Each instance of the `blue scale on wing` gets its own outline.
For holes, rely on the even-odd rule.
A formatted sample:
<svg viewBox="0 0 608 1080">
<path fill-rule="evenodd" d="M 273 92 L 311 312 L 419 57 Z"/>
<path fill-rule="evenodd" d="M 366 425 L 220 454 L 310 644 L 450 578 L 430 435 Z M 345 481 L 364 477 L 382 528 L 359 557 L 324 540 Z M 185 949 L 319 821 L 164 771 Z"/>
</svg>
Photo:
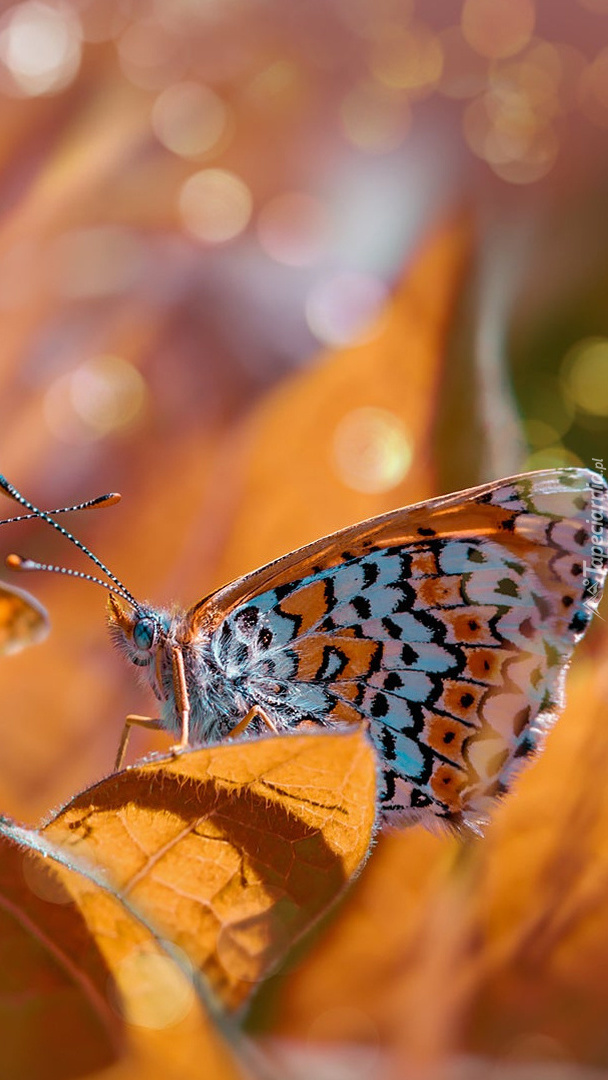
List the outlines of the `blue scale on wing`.
<svg viewBox="0 0 608 1080">
<path fill-rule="evenodd" d="M 450 540 L 439 543 L 439 568 L 446 575 L 459 575 L 470 572 L 477 572 L 482 567 L 503 565 L 505 552 L 490 542 L 477 540 Z"/>
<path fill-rule="evenodd" d="M 415 736 L 410 736 L 405 732 L 394 732 L 387 724 L 382 730 L 372 725 L 371 732 L 372 740 L 386 762 L 390 762 L 390 767 L 401 775 L 411 781 L 419 781 L 425 773 L 427 766 L 427 757 L 423 751 L 419 741 Z"/>
<path fill-rule="evenodd" d="M 342 573 L 333 577 L 333 589 L 335 600 L 339 603 L 346 604 L 354 596 L 360 593 L 366 586 L 365 566 L 369 564 L 369 560 L 362 559 L 354 562 L 342 565 Z M 328 577 L 327 572 L 322 576 Z"/>
<path fill-rule="evenodd" d="M 418 671 L 445 674 L 455 669 L 458 665 L 458 659 L 454 653 L 443 646 L 430 641 L 416 641 L 414 646 L 410 643 L 413 639 L 406 636 L 402 640 L 397 641 L 392 638 L 384 642 L 382 664 L 385 673 L 378 673 L 371 676 L 370 683 L 380 685 L 381 681 L 386 678 L 386 673 L 405 669 L 414 672 Z M 403 641 L 409 643 L 406 650 Z M 430 633 L 427 626 L 425 632 Z"/>
<path fill-rule="evenodd" d="M 395 612 L 389 608 L 383 618 L 371 619 L 361 621 L 360 625 L 365 636 L 374 640 L 389 641 L 394 640 L 415 644 L 432 642 L 436 632 L 432 625 L 422 620 L 419 613 L 407 612 Z"/>
<path fill-rule="evenodd" d="M 531 607 L 534 603 L 532 598 L 536 587 L 536 592 L 540 592 L 540 583 L 536 581 L 532 572 L 528 570 L 524 579 L 516 574 L 513 570 L 504 564 L 496 568 L 484 568 L 471 577 L 464 585 L 465 594 L 472 604 L 509 607 L 511 609 Z"/>
<path fill-rule="evenodd" d="M 463 735 L 446 734 L 465 756 L 467 733 L 482 732 L 487 746 L 509 746 L 511 751 L 526 753 L 538 737 L 526 719 L 550 710 L 560 695 L 560 638 L 552 629 L 546 593 L 528 558 L 525 568 L 507 547 L 489 539 L 435 539 L 402 548 L 376 551 L 261 594 L 226 616 L 231 633 L 224 635 L 221 656 L 223 668 L 245 685 L 248 704 L 264 707 L 279 728 L 292 729 L 305 720 L 323 723 L 366 718 L 387 770 L 435 798 L 428 783 L 433 761 L 446 761 L 464 773 L 478 767 L 437 745 L 437 721 L 460 724 Z"/>
<path fill-rule="evenodd" d="M 308 718 L 328 723 L 342 719 L 367 718 L 371 723 L 373 737 L 383 752 L 410 778 L 419 778 L 426 758 L 419 741 L 420 707 L 431 704 L 440 696 L 443 677 L 457 678 L 467 662 L 463 651 L 445 644 L 449 630 L 439 607 L 432 612 L 403 610 L 417 601 L 417 589 L 426 581 L 449 583 L 480 567 L 476 545 L 457 542 L 440 545 L 436 542 L 432 555 L 439 551 L 443 574 L 407 576 L 408 563 L 402 552 L 378 551 L 260 595 L 231 614 L 226 620 L 233 628 L 231 653 L 244 644 L 248 646 L 246 657 L 241 651 L 236 667 L 246 677 L 248 698 L 268 710 L 279 727 L 282 713 L 272 709 L 277 701 L 289 709 L 289 728 Z M 298 631 L 298 610 L 305 611 L 312 597 L 318 603 L 322 584 L 324 600 L 315 618 L 305 615 L 305 630 Z M 416 557 L 432 552 L 424 541 L 415 548 Z M 269 692 L 273 679 L 281 685 L 278 693 Z M 470 611 L 480 620 L 478 603 Z M 497 612 L 494 596 L 490 616 Z M 443 593 L 453 597 L 451 584 Z M 459 612 L 468 610 L 462 599 Z M 497 560 L 496 565 L 503 571 L 503 561 Z"/>
</svg>

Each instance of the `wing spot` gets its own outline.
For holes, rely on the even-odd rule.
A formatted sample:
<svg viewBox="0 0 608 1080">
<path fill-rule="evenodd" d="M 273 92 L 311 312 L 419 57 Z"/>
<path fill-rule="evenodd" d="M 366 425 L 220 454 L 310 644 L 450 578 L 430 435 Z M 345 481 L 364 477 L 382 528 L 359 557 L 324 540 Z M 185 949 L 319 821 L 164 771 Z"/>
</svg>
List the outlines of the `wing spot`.
<svg viewBox="0 0 608 1080">
<path fill-rule="evenodd" d="M 395 622 L 388 617 L 382 618 L 382 625 L 391 638 L 399 640 L 402 636 L 402 630 Z"/>
<path fill-rule="evenodd" d="M 356 595 L 352 600 L 352 605 L 359 617 L 363 620 L 369 619 L 371 616 L 371 605 L 368 599 L 360 595 Z"/>
<path fill-rule="evenodd" d="M 253 630 L 257 622 L 259 614 L 259 609 L 255 607 L 247 607 L 236 614 L 235 621 L 240 629 L 247 631 Z"/>
<path fill-rule="evenodd" d="M 403 687 L 403 679 L 395 672 L 389 672 L 389 674 L 385 677 L 383 685 L 385 689 L 390 691 Z"/>
<path fill-rule="evenodd" d="M 364 577 L 364 588 L 371 586 L 375 583 L 379 575 L 379 567 L 377 562 L 373 561 L 367 561 L 362 564 Z"/>
<path fill-rule="evenodd" d="M 546 641 L 544 643 L 547 660 L 549 667 L 557 666 L 561 661 L 561 657 L 558 649 Z M 576 618 L 576 614 L 572 621 L 573 623 Z M 586 626 L 586 620 L 584 624 Z"/>
<path fill-rule="evenodd" d="M 575 633 L 579 633 L 586 629 L 591 617 L 586 613 L 579 610 L 573 617 L 569 625 L 570 630 Z"/>
<path fill-rule="evenodd" d="M 348 656 L 341 650 L 326 644 L 323 650 L 323 654 L 322 661 L 315 675 L 315 680 L 330 679 L 337 679 L 341 676 L 348 664 Z"/>
<path fill-rule="evenodd" d="M 415 808 L 421 808 L 428 807 L 432 801 L 429 796 L 418 789 L 413 789 L 410 796 L 411 806 Z"/>
<path fill-rule="evenodd" d="M 408 644 L 403 644 L 401 651 L 401 659 L 404 664 L 409 667 L 413 666 L 419 660 L 419 654 Z"/>
<path fill-rule="evenodd" d="M 529 705 L 518 712 L 513 720 L 513 731 L 515 735 L 519 737 L 528 725 L 529 725 L 531 710 Z"/>
<path fill-rule="evenodd" d="M 546 619 L 550 617 L 551 613 L 551 604 L 547 599 L 540 595 L 532 594 L 533 599 L 538 609 L 542 619 Z"/>
<path fill-rule="evenodd" d="M 324 595 L 326 607 L 326 612 L 328 613 L 332 611 L 336 604 L 336 599 L 334 585 L 333 581 L 331 577 L 327 577 L 324 581 Z"/>
<path fill-rule="evenodd" d="M 376 718 L 380 718 L 387 715 L 388 711 L 388 702 L 386 697 L 382 692 L 377 692 L 372 700 L 370 708 L 371 714 Z"/>
<path fill-rule="evenodd" d="M 486 557 L 479 549 L 474 547 L 470 547 L 467 552 L 468 561 L 476 563 L 482 563 L 486 561 Z"/>
<path fill-rule="evenodd" d="M 235 657 L 235 661 L 238 667 L 242 668 L 246 668 L 249 660 L 249 650 L 248 646 L 244 644 L 240 644 L 236 650 Z"/>
<path fill-rule="evenodd" d="M 503 578 L 498 581 L 495 592 L 501 595 L 510 596 L 514 598 L 519 598 L 519 590 L 517 584 L 509 578 Z"/>
<path fill-rule="evenodd" d="M 585 529 L 581 528 L 574 533 L 574 540 L 576 544 L 582 547 L 586 544 L 589 538 L 589 535 Z"/>
<path fill-rule="evenodd" d="M 368 676 L 375 674 L 380 671 L 383 655 L 383 646 L 381 642 L 377 642 L 369 663 Z"/>
<path fill-rule="evenodd" d="M 520 632 L 524 638 L 532 639 L 535 635 L 535 629 L 531 619 L 528 617 L 522 621 L 519 627 Z"/>
<path fill-rule="evenodd" d="M 530 733 L 526 733 L 520 744 L 516 749 L 513 755 L 514 759 L 528 756 L 535 750 L 535 745 L 532 737 Z"/>
<path fill-rule="evenodd" d="M 394 736 L 389 727 L 383 726 L 381 738 L 385 757 L 390 761 L 395 760 L 396 754 L 396 742 Z"/>
</svg>

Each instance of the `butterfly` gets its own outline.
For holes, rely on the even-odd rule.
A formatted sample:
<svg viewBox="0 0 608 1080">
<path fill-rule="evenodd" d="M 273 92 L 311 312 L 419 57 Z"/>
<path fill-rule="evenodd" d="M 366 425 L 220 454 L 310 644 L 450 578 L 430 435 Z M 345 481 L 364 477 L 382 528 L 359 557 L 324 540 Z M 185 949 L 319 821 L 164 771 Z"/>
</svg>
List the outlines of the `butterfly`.
<svg viewBox="0 0 608 1080">
<path fill-rule="evenodd" d="M 159 704 L 159 718 L 129 716 L 126 722 L 160 727 L 180 737 L 180 746 L 211 743 L 237 735 L 250 736 L 366 724 L 380 763 L 380 808 L 388 823 L 443 821 L 476 829 L 497 796 L 507 791 L 518 768 L 537 749 L 563 705 L 563 682 L 574 644 L 582 637 L 599 602 L 606 572 L 606 483 L 600 475 L 586 469 L 567 468 L 524 474 L 396 510 L 342 530 L 276 560 L 205 597 L 188 610 L 166 610 L 138 602 L 105 565 L 47 513 L 36 508 L 0 476 L 3 491 L 67 536 L 102 569 L 110 581 L 9 555 L 12 568 L 54 570 L 94 580 L 108 590 L 110 630 L 117 645 L 150 686 Z M 106 505 L 118 497 L 110 494 L 79 507 Z"/>
</svg>

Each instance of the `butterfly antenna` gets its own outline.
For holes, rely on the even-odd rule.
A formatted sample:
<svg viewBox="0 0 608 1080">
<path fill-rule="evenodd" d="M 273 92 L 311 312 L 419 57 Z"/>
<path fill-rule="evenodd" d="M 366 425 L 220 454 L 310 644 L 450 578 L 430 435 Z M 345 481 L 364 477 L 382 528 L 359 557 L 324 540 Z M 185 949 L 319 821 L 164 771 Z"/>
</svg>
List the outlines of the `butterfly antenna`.
<svg viewBox="0 0 608 1080">
<path fill-rule="evenodd" d="M 5 563 L 9 569 L 22 572 L 35 571 L 44 571 L 57 573 L 72 577 L 79 578 L 99 585 L 109 592 L 126 600 L 130 599 L 125 592 L 120 591 L 96 576 L 69 568 L 55 565 L 40 563 L 17 554 L 13 553 L 6 556 Z M 128 600 L 136 606 L 134 601 Z M 34 517 L 38 515 L 29 515 Z"/>
<path fill-rule="evenodd" d="M 139 607 L 137 601 L 121 582 L 98 557 L 93 554 L 87 547 L 60 524 L 47 512 L 39 509 L 26 499 L 4 476 L 0 474 L 0 489 L 30 512 L 20 517 L 36 517 L 45 521 L 71 542 L 100 568 L 114 584 L 114 588 L 93 576 L 59 567 L 49 566 L 16 556 L 9 556 L 6 563 L 13 569 L 27 570 L 42 569 L 54 572 L 58 572 L 96 582 L 115 594 L 119 595 L 136 609 Z M 120 497 L 115 492 L 74 507 L 64 508 L 66 511 L 70 509 L 87 509 L 115 504 Z"/>
<path fill-rule="evenodd" d="M 109 493 L 87 501 L 69 506 L 45 511 L 45 513 L 55 515 L 68 512 L 99 508 L 105 507 L 117 504 L 121 498 L 120 493 Z M 35 519 L 40 515 L 36 513 L 28 513 L 0 520 L 0 525 Z"/>
</svg>

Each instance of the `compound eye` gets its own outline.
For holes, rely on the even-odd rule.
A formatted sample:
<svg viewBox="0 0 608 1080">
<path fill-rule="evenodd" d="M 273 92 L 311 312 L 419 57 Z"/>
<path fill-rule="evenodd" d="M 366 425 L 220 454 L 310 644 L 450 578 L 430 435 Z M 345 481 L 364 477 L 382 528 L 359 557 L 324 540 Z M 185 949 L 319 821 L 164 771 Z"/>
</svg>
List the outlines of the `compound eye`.
<svg viewBox="0 0 608 1080">
<path fill-rule="evenodd" d="M 137 619 L 132 632 L 133 643 L 138 650 L 142 652 L 149 652 L 153 647 L 156 639 L 157 631 L 157 625 L 155 621 L 148 617 Z"/>
</svg>

